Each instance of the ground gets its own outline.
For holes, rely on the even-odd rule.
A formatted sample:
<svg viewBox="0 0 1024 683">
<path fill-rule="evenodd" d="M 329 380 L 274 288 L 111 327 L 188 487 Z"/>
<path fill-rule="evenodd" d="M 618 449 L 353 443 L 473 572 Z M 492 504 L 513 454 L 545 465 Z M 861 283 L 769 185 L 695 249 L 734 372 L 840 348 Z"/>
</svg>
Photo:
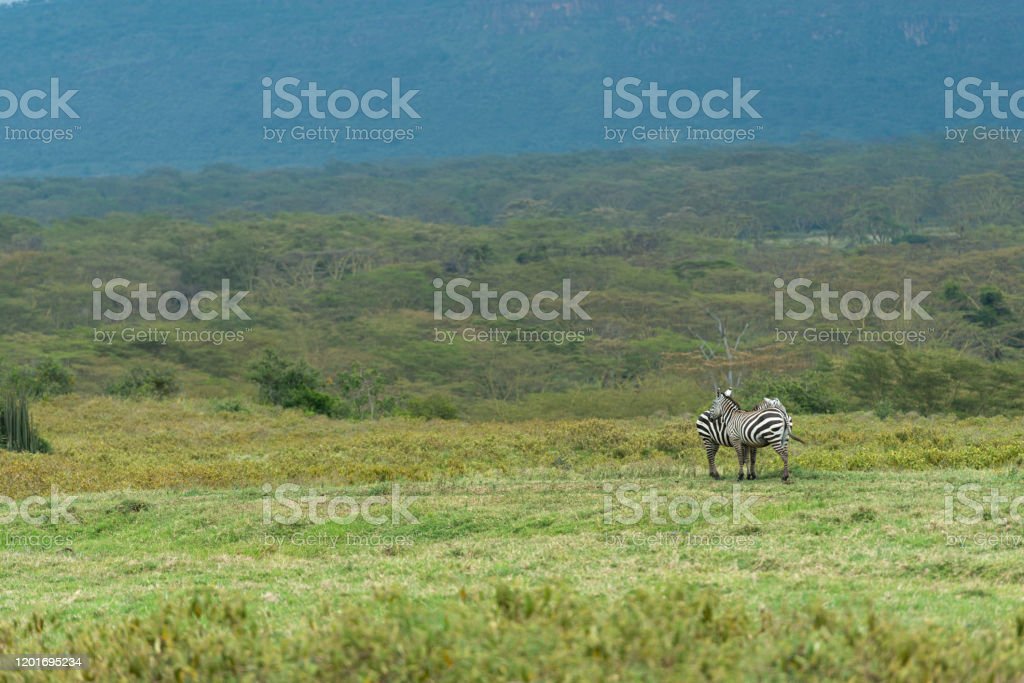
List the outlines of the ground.
<svg viewBox="0 0 1024 683">
<path fill-rule="evenodd" d="M 204 402 L 136 403 L 119 422 L 101 419 L 118 403 L 67 399 L 49 403 L 40 424 L 56 451 L 43 457 L 0 453 L 0 473 L 20 503 L 33 492 L 66 501 L 56 525 L 16 519 L 0 526 L 5 545 L 0 572 L 0 653 L 88 653 L 90 670 L 54 678 L 243 678 L 281 680 L 318 676 L 357 680 L 579 680 L 862 678 L 922 680 L 985 677 L 1008 681 L 1024 668 L 1024 566 L 1020 561 L 1024 530 L 1012 502 L 1024 493 L 1020 421 L 811 416 L 799 420 L 808 447 L 795 446 L 792 486 L 781 484 L 778 457 L 765 453 L 759 460 L 760 480 L 736 483 L 734 456 L 720 457 L 723 481 L 710 480 L 689 419 L 503 424 L 386 421 L 373 424 L 338 422 L 252 406 L 225 412 Z M 287 503 L 312 494 L 324 497 L 313 508 L 321 518 L 335 499 L 335 519 L 319 525 L 306 511 L 292 524 Z M 828 455 L 842 441 L 862 461 Z M 984 467 L 964 467 L 959 450 L 973 453 Z M 123 429 L 145 419 L 167 431 Z M 347 513 L 368 500 L 368 516 Z M 39 482 L 60 482 L 57 494 Z"/>
</svg>

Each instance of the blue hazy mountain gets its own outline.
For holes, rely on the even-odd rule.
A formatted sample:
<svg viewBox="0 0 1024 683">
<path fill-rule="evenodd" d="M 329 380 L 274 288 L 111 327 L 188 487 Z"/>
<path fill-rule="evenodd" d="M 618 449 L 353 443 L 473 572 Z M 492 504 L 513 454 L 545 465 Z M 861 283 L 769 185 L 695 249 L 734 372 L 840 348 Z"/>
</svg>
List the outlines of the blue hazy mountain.
<svg viewBox="0 0 1024 683">
<path fill-rule="evenodd" d="M 98 174 L 131 172 L 158 166 L 194 168 L 222 162 L 255 167 L 560 151 L 645 145 L 785 143 L 810 137 L 865 141 L 944 133 L 945 78 L 978 77 L 983 85 L 996 80 L 1013 91 L 1024 86 L 1018 47 L 1024 23 L 1024 6 L 988 0 L 966 3 L 913 0 L 904 2 L 671 0 L 446 0 L 422 1 L 210 0 L 30 0 L 0 7 L 0 174 Z"/>
</svg>

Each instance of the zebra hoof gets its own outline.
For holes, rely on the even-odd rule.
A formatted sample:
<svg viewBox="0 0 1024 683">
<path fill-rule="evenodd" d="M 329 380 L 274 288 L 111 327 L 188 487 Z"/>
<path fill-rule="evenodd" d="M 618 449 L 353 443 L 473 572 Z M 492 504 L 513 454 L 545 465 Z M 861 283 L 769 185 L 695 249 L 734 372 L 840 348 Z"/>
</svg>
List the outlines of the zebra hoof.
<svg viewBox="0 0 1024 683">
<path fill-rule="evenodd" d="M 714 473 L 710 473 L 711 478 L 716 480 L 720 480 L 721 479 L 721 475 L 719 473 L 715 472 Z"/>
<path fill-rule="evenodd" d="M 782 481 L 785 484 L 791 484 L 792 482 L 788 477 L 787 478 L 783 478 Z"/>
<path fill-rule="evenodd" d="M 755 473 L 748 473 L 747 478 L 749 480 L 753 480 L 757 478 Z"/>
<path fill-rule="evenodd" d="M 742 481 L 744 480 L 744 476 L 743 472 L 740 472 L 738 476 L 738 481 Z"/>
</svg>

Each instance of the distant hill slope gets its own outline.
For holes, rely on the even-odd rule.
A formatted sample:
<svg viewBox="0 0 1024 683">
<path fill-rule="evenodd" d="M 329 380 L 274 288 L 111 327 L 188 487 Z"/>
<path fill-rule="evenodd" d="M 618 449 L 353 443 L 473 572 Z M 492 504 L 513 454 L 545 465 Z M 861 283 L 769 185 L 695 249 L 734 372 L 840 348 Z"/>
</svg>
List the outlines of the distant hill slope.
<svg viewBox="0 0 1024 683">
<path fill-rule="evenodd" d="M 34 88 L 50 91 L 50 78 L 59 78 L 61 92 L 79 90 L 67 103 L 80 118 L 32 120 L 19 113 L 0 122 L 0 174 L 99 174 L 133 172 L 159 166 L 194 168 L 222 162 L 258 167 L 459 156 L 619 147 L 604 140 L 603 79 L 633 76 L 672 89 L 732 89 L 733 78 L 741 78 L 742 90 L 761 90 L 751 101 L 763 118 L 668 120 L 677 126 L 754 128 L 757 141 L 784 142 L 811 135 L 859 140 L 923 133 L 938 136 L 943 127 L 943 78 L 971 75 L 1024 88 L 1017 47 L 1024 24 L 1024 7 L 989 0 L 955 5 L 935 0 L 859 3 L 800 0 L 772 5 L 728 0 L 694 2 L 639 0 L 492 1 L 468 0 L 346 2 L 268 0 L 257 4 L 241 0 L 158 2 L 154 0 L 31 0 L 0 8 L 0 88 L 19 94 Z M 421 118 L 320 120 L 304 116 L 294 120 L 262 119 L 263 78 L 291 77 L 327 89 L 392 90 L 392 78 L 399 78 L 401 91 L 419 90 L 408 103 Z M 297 123 L 319 136 L 321 124 L 343 131 L 346 123 L 359 131 L 405 130 L 412 140 L 264 141 L 264 124 L 290 132 Z M 43 129 L 64 131 L 74 139 L 49 142 L 18 138 Z M 648 117 L 611 121 L 615 126 L 664 125 L 666 121 Z"/>
<path fill-rule="evenodd" d="M 715 151 L 692 155 L 582 154 L 452 162 L 395 170 L 380 166 L 303 172 L 231 173 L 221 168 L 198 174 L 155 172 L 138 177 L 0 182 L 0 210 L 20 204 L 50 221 L 0 214 L 0 381 L 46 359 L 71 366 L 81 392 L 100 392 L 138 368 L 175 373 L 188 395 L 217 396 L 256 392 L 246 370 L 268 348 L 333 374 L 356 364 L 382 372 L 397 390 L 413 398 L 452 397 L 469 416 L 620 417 L 696 410 L 707 403 L 703 391 L 733 369 L 715 316 L 730 333 L 736 372 L 748 396 L 779 395 L 798 413 L 849 409 L 1020 414 L 1024 402 L 1024 239 L 1024 161 L 966 146 L 955 154 L 924 146 L 799 150 L 794 147 L 741 155 Z M 117 313 L 120 303 L 100 288 L 121 278 L 154 292 L 214 293 L 249 291 L 241 305 L 249 318 L 152 320 L 139 308 L 124 321 L 103 319 L 96 305 Z M 585 290 L 584 316 L 570 310 L 552 320 L 534 314 L 489 316 L 480 307 L 466 319 L 441 315 L 437 306 L 461 306 L 438 281 L 531 297 L 550 291 L 566 303 Z M 800 285 L 803 292 L 845 292 L 838 307 L 790 317 L 809 302 L 783 294 L 778 278 Z M 886 292 L 924 304 L 892 319 Z M 71 208 L 96 215 L 113 206 L 122 212 L 98 217 L 65 217 Z M 878 304 L 860 318 L 857 291 Z M 851 312 L 838 318 L 848 294 Z"/>
</svg>

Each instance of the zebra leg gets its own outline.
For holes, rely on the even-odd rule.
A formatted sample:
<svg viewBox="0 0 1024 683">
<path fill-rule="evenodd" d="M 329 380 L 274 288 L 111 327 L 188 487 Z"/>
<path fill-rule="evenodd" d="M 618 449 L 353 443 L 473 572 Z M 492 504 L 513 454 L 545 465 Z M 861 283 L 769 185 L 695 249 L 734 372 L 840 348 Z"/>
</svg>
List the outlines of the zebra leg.
<svg viewBox="0 0 1024 683">
<path fill-rule="evenodd" d="M 757 449 L 754 447 L 749 447 L 749 462 L 747 476 L 747 480 L 752 480 L 757 478 L 756 473 L 756 455 Z"/>
<path fill-rule="evenodd" d="M 709 476 L 715 480 L 722 479 L 716 467 L 716 455 L 719 449 L 719 445 L 705 441 L 705 449 L 707 454 L 709 470 Z"/>
<path fill-rule="evenodd" d="M 785 483 L 789 483 L 788 450 L 788 445 L 784 443 L 778 443 L 773 445 L 773 447 L 782 459 L 784 467 L 783 468 L 782 481 Z"/>
<path fill-rule="evenodd" d="M 747 448 L 742 445 L 735 445 L 739 466 L 738 481 L 744 481 L 744 469 L 747 459 Z"/>
</svg>

